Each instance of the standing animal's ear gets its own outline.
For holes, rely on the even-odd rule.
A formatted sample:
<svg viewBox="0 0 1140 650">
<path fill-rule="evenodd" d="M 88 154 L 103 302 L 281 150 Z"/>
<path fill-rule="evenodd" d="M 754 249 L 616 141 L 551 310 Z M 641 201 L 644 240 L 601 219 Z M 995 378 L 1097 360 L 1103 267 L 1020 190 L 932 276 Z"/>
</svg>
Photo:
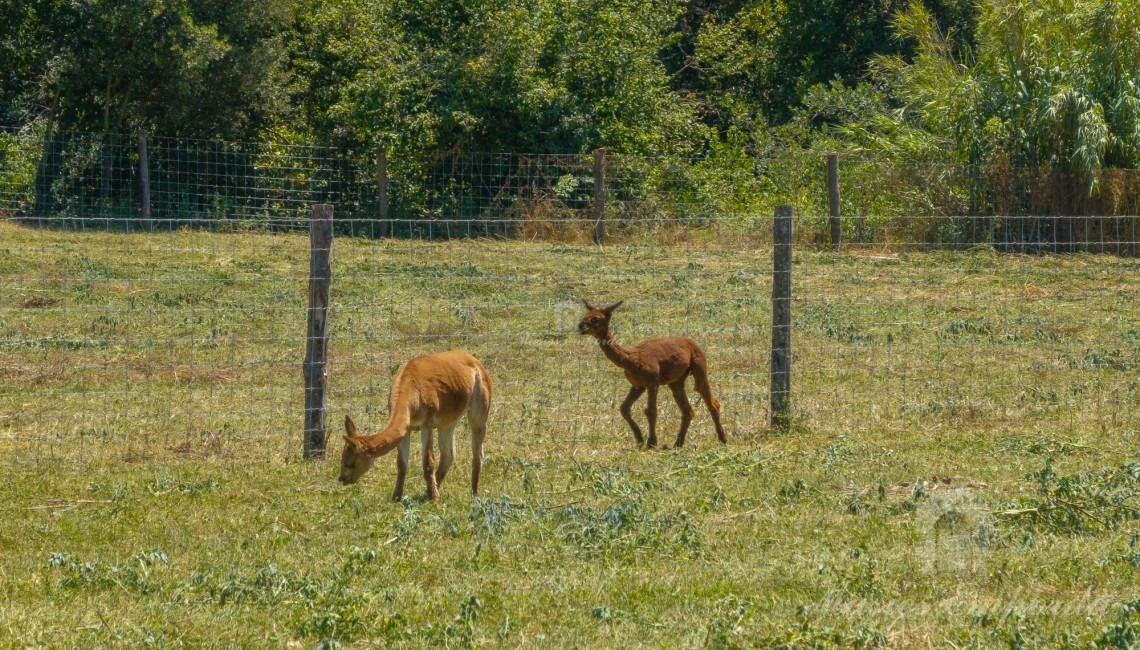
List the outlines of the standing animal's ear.
<svg viewBox="0 0 1140 650">
<path fill-rule="evenodd" d="M 624 299 L 610 306 L 605 308 L 603 311 L 608 315 L 612 314 L 616 310 L 624 303 Z"/>
<path fill-rule="evenodd" d="M 345 434 L 344 438 L 346 447 L 352 447 L 355 451 L 359 452 L 363 452 L 364 450 L 363 446 L 359 438 Z"/>
<path fill-rule="evenodd" d="M 592 311 L 596 309 L 597 309 L 592 303 L 585 299 L 583 299 L 582 302 L 586 309 Z"/>
<path fill-rule="evenodd" d="M 354 423 L 350 416 L 346 415 L 345 420 L 345 428 L 347 433 L 346 440 L 350 437 L 354 437 L 358 434 Z"/>
</svg>

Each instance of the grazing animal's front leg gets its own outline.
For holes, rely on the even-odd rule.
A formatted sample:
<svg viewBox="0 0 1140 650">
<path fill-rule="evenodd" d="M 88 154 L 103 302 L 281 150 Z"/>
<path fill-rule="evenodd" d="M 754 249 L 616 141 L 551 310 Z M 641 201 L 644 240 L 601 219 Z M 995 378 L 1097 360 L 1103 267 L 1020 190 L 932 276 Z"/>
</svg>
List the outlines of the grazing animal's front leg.
<svg viewBox="0 0 1140 650">
<path fill-rule="evenodd" d="M 685 390 L 685 377 L 670 385 L 675 400 L 681 412 L 681 421 L 680 430 L 675 443 L 674 447 L 679 448 L 683 446 L 686 438 L 687 431 L 694 416 L 695 412 L 688 399 Z"/>
<path fill-rule="evenodd" d="M 648 433 L 647 448 L 650 449 L 656 448 L 657 444 L 656 432 L 657 406 L 657 400 L 659 385 L 655 384 L 651 384 L 648 388 L 648 402 L 646 412 L 648 423 Z"/>
<path fill-rule="evenodd" d="M 636 441 L 638 445 L 643 444 L 643 436 L 639 427 L 632 417 L 631 409 L 632 405 L 636 402 L 645 391 L 643 387 L 632 386 L 620 409 L 622 415 L 632 429 Z"/>
<path fill-rule="evenodd" d="M 431 425 L 425 423 L 421 429 L 422 453 L 423 470 L 428 496 L 434 504 L 439 502 L 439 492 L 434 470 L 434 460 L 432 450 L 432 429 Z"/>
<path fill-rule="evenodd" d="M 393 500 L 398 501 L 402 500 L 405 481 L 409 462 L 411 437 L 407 432 L 404 437 L 399 443 L 397 449 L 397 478 L 393 495 Z"/>
</svg>

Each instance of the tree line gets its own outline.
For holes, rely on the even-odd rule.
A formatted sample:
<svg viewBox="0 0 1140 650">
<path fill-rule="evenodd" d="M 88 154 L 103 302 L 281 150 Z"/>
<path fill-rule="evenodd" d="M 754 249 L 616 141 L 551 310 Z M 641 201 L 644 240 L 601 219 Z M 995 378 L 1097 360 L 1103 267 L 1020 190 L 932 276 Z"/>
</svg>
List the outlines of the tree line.
<svg viewBox="0 0 1140 650">
<path fill-rule="evenodd" d="M 968 211 L 976 201 L 995 202 L 1025 167 L 1048 171 L 1044 187 L 1064 186 L 1069 203 L 1083 206 L 1107 184 L 1120 184 L 1110 172 L 1136 168 L 1140 157 L 1140 0 L 140 0 L 0 0 L 0 123 L 49 123 L 58 129 L 110 134 L 144 127 L 152 134 L 245 141 L 322 144 L 368 153 L 382 147 L 407 160 L 443 151 L 583 153 L 602 146 L 619 153 L 667 158 L 717 157 L 749 161 L 754 172 L 771 173 L 764 163 L 790 151 L 831 149 L 929 169 L 952 164 L 986 180 L 983 187 L 947 188 L 931 211 Z"/>
</svg>

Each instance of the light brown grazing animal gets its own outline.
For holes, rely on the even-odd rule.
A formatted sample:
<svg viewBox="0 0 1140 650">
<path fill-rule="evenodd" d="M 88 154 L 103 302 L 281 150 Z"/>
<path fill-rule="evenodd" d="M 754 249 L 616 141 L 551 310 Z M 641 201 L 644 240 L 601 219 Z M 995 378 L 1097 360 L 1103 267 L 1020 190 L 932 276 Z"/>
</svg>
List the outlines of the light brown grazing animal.
<svg viewBox="0 0 1140 650">
<path fill-rule="evenodd" d="M 727 444 L 727 438 L 720 420 L 720 403 L 712 394 L 708 381 L 707 362 L 704 352 L 695 341 L 686 337 L 667 337 L 647 340 L 631 348 L 623 348 L 613 340 L 609 326 L 612 313 L 622 305 L 623 301 L 600 310 L 588 301 L 582 301 L 588 311 L 577 324 L 581 334 L 594 336 L 598 341 L 605 356 L 623 370 L 632 387 L 621 407 L 621 414 L 630 426 L 639 445 L 643 442 L 642 432 L 631 414 L 631 406 L 648 390 L 648 405 L 646 411 L 649 429 L 647 447 L 654 448 L 657 444 L 656 432 L 657 398 L 659 386 L 668 385 L 681 411 L 681 424 L 675 447 L 683 446 L 694 412 L 685 392 L 685 381 L 689 375 L 693 375 L 696 390 L 704 401 L 712 417 L 719 441 Z"/>
<path fill-rule="evenodd" d="M 421 431 L 423 469 L 428 495 L 434 503 L 439 501 L 439 488 L 454 461 L 455 454 L 454 431 L 461 416 L 466 414 L 472 441 L 472 494 L 477 496 L 483 453 L 483 446 L 493 387 L 491 376 L 480 362 L 465 351 L 457 350 L 414 357 L 398 369 L 393 379 L 389 400 L 389 423 L 381 432 L 368 436 L 358 435 L 353 420 L 347 415 L 345 419 L 346 436 L 339 479 L 342 484 L 355 484 L 379 457 L 398 447 L 397 476 L 393 499 L 398 501 L 402 498 L 410 451 L 410 434 L 416 427 Z M 438 428 L 440 456 L 437 466 L 432 453 L 432 428 Z"/>
</svg>

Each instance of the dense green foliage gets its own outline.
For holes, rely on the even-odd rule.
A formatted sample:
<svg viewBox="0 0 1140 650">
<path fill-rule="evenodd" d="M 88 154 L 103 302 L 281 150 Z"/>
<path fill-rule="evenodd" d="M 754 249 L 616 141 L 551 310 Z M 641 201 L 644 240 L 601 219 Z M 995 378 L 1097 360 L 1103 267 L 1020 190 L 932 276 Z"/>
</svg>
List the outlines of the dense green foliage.
<svg viewBox="0 0 1140 650">
<path fill-rule="evenodd" d="M 142 122 L 165 134 L 255 138 L 276 127 L 328 142 L 399 144 L 417 148 L 579 153 L 601 145 L 630 153 L 685 154 L 703 151 L 717 133 L 749 132 L 790 119 L 810 86 L 836 79 L 849 84 L 859 82 L 874 54 L 912 54 L 913 47 L 892 37 L 891 18 L 905 5 L 901 0 L 804 2 L 800 0 L 606 2 L 557 0 L 336 0 L 246 0 L 237 4 L 204 0 L 151 0 L 70 2 L 5 0 L 0 6 L 3 19 L 0 109 L 6 121 L 35 119 L 52 111 L 66 129 L 117 130 Z M 973 44 L 976 9 L 969 0 L 929 0 L 932 16 L 955 29 L 965 50 Z"/>
<path fill-rule="evenodd" d="M 1134 37 L 1140 27 L 1140 3 L 1129 0 L 1078 2 L 1055 0 L 1047 2 L 990 3 L 982 13 L 977 45 L 971 57 L 959 56 L 930 13 L 918 2 L 896 18 L 898 34 L 916 43 L 917 56 L 910 61 L 898 56 L 875 58 L 872 76 L 880 91 L 896 103 L 887 111 L 882 104 L 861 119 L 851 120 L 849 133 L 872 149 L 925 158 L 938 156 L 973 165 L 1001 163 L 1023 166 L 1055 167 L 1082 175 L 1095 185 L 1095 173 L 1109 167 L 1135 167 L 1140 161 L 1140 45 Z"/>
<path fill-rule="evenodd" d="M 0 98 L 0 116 L 7 120 L 36 118 L 53 111 L 63 127 L 112 132 L 141 122 L 171 134 L 228 137 L 250 135 L 282 115 L 289 104 L 284 43 L 292 12 L 288 4 L 271 0 L 248 0 L 236 3 L 207 0 L 154 0 L 67 2 L 56 0 L 3 0 L 0 13 L 5 32 L 0 37 L 0 79 L 4 80 Z"/>
<path fill-rule="evenodd" d="M 774 197 L 816 214 L 826 211 L 819 152 L 836 149 L 893 166 L 846 164 L 845 214 L 1122 214 L 1135 202 L 1137 177 L 1114 173 L 1140 164 L 1140 3 L 1135 0 L 873 0 L 729 0 L 617 0 L 243 0 L 147 0 L 83 2 L 0 0 L 0 121 L 95 133 L 121 132 L 145 125 L 154 134 L 341 147 L 364 178 L 379 145 L 391 151 L 395 200 L 418 215 L 433 198 L 426 181 L 447 157 L 469 152 L 587 153 L 596 148 L 664 161 L 675 169 L 698 156 L 705 168 L 675 172 L 691 195 L 717 205 L 709 216 L 751 213 Z M 655 172 L 638 171 L 634 175 L 650 183 Z"/>
</svg>

